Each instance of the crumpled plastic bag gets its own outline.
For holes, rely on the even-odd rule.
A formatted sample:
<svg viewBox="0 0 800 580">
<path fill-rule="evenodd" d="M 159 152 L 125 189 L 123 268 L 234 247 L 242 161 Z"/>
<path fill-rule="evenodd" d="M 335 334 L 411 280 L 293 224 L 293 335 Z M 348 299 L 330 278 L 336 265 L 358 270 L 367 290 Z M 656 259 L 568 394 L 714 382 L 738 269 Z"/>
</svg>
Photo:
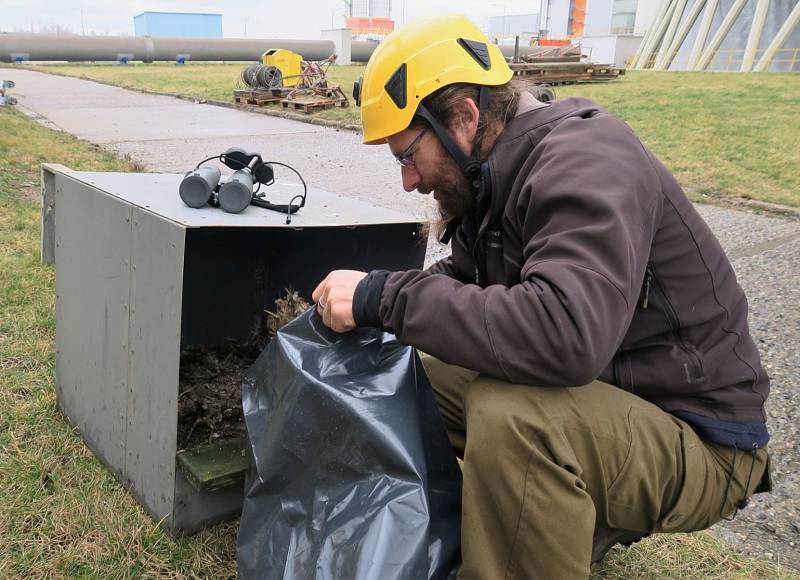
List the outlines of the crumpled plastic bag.
<svg viewBox="0 0 800 580">
<path fill-rule="evenodd" d="M 370 328 L 339 335 L 326 328 L 313 307 L 282 328 L 249 370 L 241 391 L 252 466 L 245 481 L 245 496 L 236 552 L 240 578 L 270 579 L 409 580 L 454 578 L 460 561 L 461 474 L 428 381 L 416 352 L 390 335 Z"/>
</svg>

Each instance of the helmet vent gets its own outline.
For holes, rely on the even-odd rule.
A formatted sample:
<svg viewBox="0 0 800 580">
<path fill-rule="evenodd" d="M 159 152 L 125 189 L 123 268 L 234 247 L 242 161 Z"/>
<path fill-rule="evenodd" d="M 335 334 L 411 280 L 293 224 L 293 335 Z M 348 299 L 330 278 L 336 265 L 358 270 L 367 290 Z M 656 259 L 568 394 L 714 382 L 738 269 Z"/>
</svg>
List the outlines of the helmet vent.
<svg viewBox="0 0 800 580">
<path fill-rule="evenodd" d="M 354 99 L 357 106 L 361 106 L 361 90 L 363 82 L 363 74 L 359 79 L 354 82 L 353 91 L 352 95 Z"/>
<path fill-rule="evenodd" d="M 486 70 L 489 70 L 491 66 L 487 45 L 485 43 L 476 41 L 469 40 L 459 37 L 458 42 L 467 52 L 474 59 Z"/>
<path fill-rule="evenodd" d="M 402 63 L 386 83 L 384 87 L 386 91 L 395 104 L 400 109 L 405 109 L 407 102 L 406 96 L 407 92 L 406 67 L 406 63 Z"/>
</svg>

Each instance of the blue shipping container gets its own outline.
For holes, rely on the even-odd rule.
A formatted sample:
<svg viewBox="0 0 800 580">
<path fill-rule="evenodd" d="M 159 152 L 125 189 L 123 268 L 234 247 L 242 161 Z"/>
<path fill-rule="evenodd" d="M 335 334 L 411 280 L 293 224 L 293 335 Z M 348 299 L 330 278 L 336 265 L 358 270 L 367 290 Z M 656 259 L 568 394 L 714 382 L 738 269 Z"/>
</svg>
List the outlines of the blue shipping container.
<svg viewBox="0 0 800 580">
<path fill-rule="evenodd" d="M 223 38 L 222 14 L 158 12 L 144 12 L 134 17 L 135 36 L 171 37 L 194 37 Z"/>
</svg>

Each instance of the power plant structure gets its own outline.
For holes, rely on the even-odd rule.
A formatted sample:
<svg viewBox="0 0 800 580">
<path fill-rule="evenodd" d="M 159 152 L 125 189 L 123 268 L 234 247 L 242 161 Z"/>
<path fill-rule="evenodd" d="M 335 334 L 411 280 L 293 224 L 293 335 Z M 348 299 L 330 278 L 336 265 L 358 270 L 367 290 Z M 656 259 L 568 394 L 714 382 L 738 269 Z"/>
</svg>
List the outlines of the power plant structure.
<svg viewBox="0 0 800 580">
<path fill-rule="evenodd" d="M 744 72 L 779 71 L 800 71 L 800 0 L 540 0 L 537 13 L 512 15 L 493 16 L 488 20 L 489 36 L 496 39 L 505 57 L 524 57 L 538 50 L 528 45 L 530 40 L 541 46 L 580 45 L 591 62 L 635 69 Z M 63 34 L 0 33 L 0 62 L 53 61 L 149 62 L 160 61 L 258 61 L 267 48 L 280 48 L 300 54 L 307 61 L 322 60 L 336 54 L 338 64 L 367 61 L 381 38 L 395 28 L 391 17 L 391 0 L 345 0 L 349 12 L 347 28 L 322 31 L 322 40 L 214 38 L 170 36 L 91 36 Z M 516 39 L 517 48 L 510 43 Z"/>
<path fill-rule="evenodd" d="M 657 17 L 649 29 L 632 63 L 634 69 L 744 72 L 783 71 L 800 71 L 800 0 L 662 0 Z"/>
<path fill-rule="evenodd" d="M 380 38 L 386 36 L 394 30 L 395 24 L 391 17 L 391 0 L 344 0 L 348 10 L 346 22 L 346 28 L 350 30 L 354 38 Z"/>
</svg>

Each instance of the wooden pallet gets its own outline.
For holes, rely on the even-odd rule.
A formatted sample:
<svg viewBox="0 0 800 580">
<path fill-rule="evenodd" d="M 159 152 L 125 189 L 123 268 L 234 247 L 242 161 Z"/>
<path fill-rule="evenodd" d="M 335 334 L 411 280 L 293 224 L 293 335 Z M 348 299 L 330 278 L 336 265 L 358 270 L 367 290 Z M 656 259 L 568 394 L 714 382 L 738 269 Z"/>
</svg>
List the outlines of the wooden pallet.
<svg viewBox="0 0 800 580">
<path fill-rule="evenodd" d="M 294 99 L 285 99 L 281 100 L 282 108 L 301 111 L 306 113 L 310 113 L 337 107 L 346 108 L 350 105 L 346 98 L 319 98 L 299 97 Z"/>
<path fill-rule="evenodd" d="M 281 101 L 283 97 L 280 93 L 276 96 L 270 89 L 246 89 L 242 90 L 234 90 L 234 101 L 237 103 L 243 103 L 257 105 L 262 105 L 277 104 Z"/>
<path fill-rule="evenodd" d="M 510 67 L 516 77 L 540 83 L 545 83 L 553 85 L 573 84 L 575 83 L 613 80 L 625 74 L 625 70 L 611 66 L 588 63 L 565 63 L 511 63 Z"/>
</svg>

